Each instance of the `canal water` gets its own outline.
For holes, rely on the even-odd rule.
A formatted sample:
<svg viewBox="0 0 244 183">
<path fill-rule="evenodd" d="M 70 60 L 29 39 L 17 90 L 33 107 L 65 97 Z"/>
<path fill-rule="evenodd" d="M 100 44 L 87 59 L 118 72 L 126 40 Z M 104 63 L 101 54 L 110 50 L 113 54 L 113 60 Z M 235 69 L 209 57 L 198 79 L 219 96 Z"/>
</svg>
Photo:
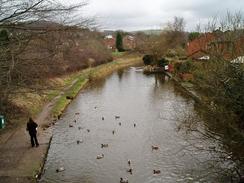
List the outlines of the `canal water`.
<svg viewBox="0 0 244 183">
<path fill-rule="evenodd" d="M 134 67 L 116 72 L 103 80 L 98 81 L 92 84 L 82 91 L 65 112 L 62 119 L 58 121 L 54 128 L 54 133 L 41 180 L 42 183 L 119 183 L 121 178 L 130 182 L 128 183 L 173 183 L 180 182 L 184 183 L 191 182 L 197 183 L 204 182 L 225 182 L 225 180 L 218 176 L 215 169 L 211 169 L 207 162 L 212 158 L 208 152 L 202 151 L 197 151 L 190 147 L 188 138 L 186 134 L 179 131 L 179 126 L 185 115 L 189 113 L 197 115 L 194 108 L 194 102 L 190 99 L 182 95 L 174 84 L 167 76 L 159 75 L 143 75 L 141 68 Z M 199 138 L 195 138 L 192 142 L 202 147 L 207 144 L 214 145 L 214 142 L 208 141 L 203 143 Z M 154 174 L 152 170 L 160 170 L 160 174 Z M 97 160 L 97 156 L 104 154 L 103 158 Z M 108 144 L 108 147 L 101 148 L 101 144 Z M 159 150 L 152 150 L 152 146 L 157 146 Z M 128 168 L 132 168 L 132 174 L 127 172 Z M 132 162 L 128 166 L 128 160 Z M 56 172 L 58 168 L 61 172 Z"/>
</svg>

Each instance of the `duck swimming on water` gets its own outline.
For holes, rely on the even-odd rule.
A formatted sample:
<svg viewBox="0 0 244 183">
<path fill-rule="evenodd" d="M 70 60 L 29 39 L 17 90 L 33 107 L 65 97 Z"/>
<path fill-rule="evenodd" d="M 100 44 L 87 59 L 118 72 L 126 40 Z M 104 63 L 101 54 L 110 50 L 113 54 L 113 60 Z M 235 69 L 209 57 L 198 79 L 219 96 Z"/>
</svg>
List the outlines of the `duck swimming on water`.
<svg viewBox="0 0 244 183">
<path fill-rule="evenodd" d="M 104 148 L 108 147 L 108 144 L 101 144 L 101 148 Z"/>
<path fill-rule="evenodd" d="M 153 174 L 160 174 L 162 172 L 159 170 L 153 170 Z"/>
<path fill-rule="evenodd" d="M 132 170 L 134 169 L 131 168 L 126 171 L 132 175 Z"/>
<path fill-rule="evenodd" d="M 152 144 L 152 150 L 158 150 L 160 148 L 157 146 L 153 146 Z"/>
<path fill-rule="evenodd" d="M 79 144 L 83 142 L 83 140 L 77 140 L 77 144 Z"/>
<path fill-rule="evenodd" d="M 57 174 L 59 172 L 61 172 L 65 170 L 65 168 L 64 167 L 60 167 L 56 169 Z"/>
<path fill-rule="evenodd" d="M 131 160 L 128 160 L 128 164 L 130 167 L 131 163 Z"/>
<path fill-rule="evenodd" d="M 128 180 L 124 180 L 123 178 L 120 178 L 120 183 L 128 183 Z"/>
<path fill-rule="evenodd" d="M 97 155 L 97 159 L 101 159 L 104 158 L 104 154 L 100 154 L 102 155 Z"/>
</svg>

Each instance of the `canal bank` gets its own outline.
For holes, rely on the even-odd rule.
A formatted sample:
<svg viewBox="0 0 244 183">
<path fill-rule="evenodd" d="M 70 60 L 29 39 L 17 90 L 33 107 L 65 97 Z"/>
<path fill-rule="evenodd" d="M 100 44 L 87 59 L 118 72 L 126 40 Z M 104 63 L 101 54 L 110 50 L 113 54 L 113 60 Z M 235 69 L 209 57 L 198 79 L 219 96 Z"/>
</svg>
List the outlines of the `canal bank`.
<svg viewBox="0 0 244 183">
<path fill-rule="evenodd" d="M 192 88 L 191 86 L 190 88 L 185 86 L 180 80 L 179 82 L 179 79 L 171 74 L 172 73 L 166 72 L 165 71 L 165 75 L 169 76 L 183 91 L 184 92 L 195 100 L 195 102 L 203 104 L 203 102 L 200 96 L 196 94 L 196 93 Z"/>
<path fill-rule="evenodd" d="M 242 182 L 243 180 L 244 169 L 243 164 L 243 157 L 244 153 L 243 148 L 243 132 L 239 128 L 241 127 L 236 128 L 231 122 L 235 122 L 226 120 L 226 123 L 220 123 L 221 119 L 223 122 L 222 113 L 216 113 L 216 107 L 214 104 L 214 102 L 208 103 L 206 101 L 207 96 L 205 96 L 195 90 L 196 86 L 194 84 L 180 80 L 178 77 L 174 76 L 170 73 L 164 73 L 171 78 L 175 82 L 177 87 L 179 87 L 180 91 L 181 91 L 194 100 L 196 104 L 202 108 L 202 110 L 199 110 L 199 113 L 205 121 L 206 129 L 208 129 L 204 132 L 206 137 L 216 140 L 217 138 L 221 143 L 222 149 L 218 151 L 221 152 L 222 150 L 222 156 L 218 157 L 221 161 L 225 162 L 226 161 L 232 162 L 232 168 L 230 168 L 230 174 L 228 171 L 230 178 L 230 182 Z M 231 144 L 225 143 L 230 141 L 230 138 L 232 142 L 235 141 L 235 144 Z M 194 129 L 189 128 L 189 131 L 194 131 Z M 197 133 L 203 133 L 199 131 L 195 130 Z M 221 131 L 221 127 L 226 130 Z M 232 134 L 236 134 L 235 135 L 240 138 L 237 138 Z M 222 111 L 223 113 L 226 112 L 228 111 Z M 231 134 L 229 136 L 225 134 Z M 212 125 L 215 124 L 217 126 Z M 211 151 L 213 150 L 209 150 L 209 152 Z M 211 147 L 208 148 L 211 149 Z"/>
<path fill-rule="evenodd" d="M 15 182 L 22 183 L 36 182 L 36 178 L 38 178 L 43 166 L 49 146 L 52 135 L 53 126 L 57 117 L 60 116 L 67 106 L 72 100 L 67 99 L 67 96 L 71 97 L 73 100 L 79 92 L 88 82 L 104 77 L 109 74 L 116 70 L 131 66 L 137 64 L 141 63 L 141 56 L 130 55 L 128 56 L 117 59 L 114 61 L 94 68 L 90 68 L 73 74 L 69 79 L 70 85 L 65 87 L 62 91 L 56 92 L 52 94 L 52 98 L 49 103 L 45 104 L 42 110 L 35 118 L 38 123 L 40 127 L 38 130 L 38 138 L 41 145 L 37 148 L 30 148 L 29 136 L 25 131 L 25 124 L 24 120 L 18 128 L 9 130 L 5 133 L 1 134 L 0 142 L 1 146 L 0 151 L 0 158 L 1 162 L 0 169 L 0 183 L 10 183 Z"/>
</svg>

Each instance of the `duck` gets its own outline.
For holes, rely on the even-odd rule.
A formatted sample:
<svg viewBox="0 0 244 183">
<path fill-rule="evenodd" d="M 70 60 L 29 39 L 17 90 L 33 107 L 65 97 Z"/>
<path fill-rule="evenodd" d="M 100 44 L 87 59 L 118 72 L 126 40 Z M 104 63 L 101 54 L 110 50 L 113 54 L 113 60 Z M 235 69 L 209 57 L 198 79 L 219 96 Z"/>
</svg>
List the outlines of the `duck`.
<svg viewBox="0 0 244 183">
<path fill-rule="evenodd" d="M 126 171 L 132 175 L 132 170 L 134 169 L 130 168 Z"/>
<path fill-rule="evenodd" d="M 101 144 L 101 148 L 104 148 L 108 147 L 108 144 Z"/>
<path fill-rule="evenodd" d="M 71 124 L 69 124 L 70 129 L 72 127 L 74 126 Z"/>
<path fill-rule="evenodd" d="M 65 170 L 65 168 L 64 167 L 60 167 L 56 169 L 57 174 L 59 172 L 61 172 Z"/>
<path fill-rule="evenodd" d="M 128 164 L 130 167 L 131 163 L 131 160 L 128 160 Z"/>
<path fill-rule="evenodd" d="M 119 119 L 121 117 L 119 116 L 115 116 L 115 119 Z"/>
<path fill-rule="evenodd" d="M 57 116 L 58 120 L 61 119 L 63 118 L 61 118 L 62 114 L 60 114 Z"/>
<path fill-rule="evenodd" d="M 113 130 L 112 132 L 113 136 L 115 134 L 115 130 Z"/>
<path fill-rule="evenodd" d="M 152 150 L 158 150 L 160 148 L 157 146 L 153 146 L 152 144 Z"/>
<path fill-rule="evenodd" d="M 119 126 L 121 126 L 121 122 L 119 122 Z"/>
<path fill-rule="evenodd" d="M 97 159 L 101 159 L 104 158 L 104 154 L 100 154 L 102 155 L 97 155 Z"/>
<path fill-rule="evenodd" d="M 134 122 L 134 127 L 136 127 L 136 124 Z"/>
<path fill-rule="evenodd" d="M 83 142 L 83 140 L 77 140 L 77 144 L 79 144 Z"/>
<path fill-rule="evenodd" d="M 123 178 L 120 178 L 120 183 L 128 183 L 128 180 L 124 180 Z"/>
<path fill-rule="evenodd" d="M 104 117 L 102 117 L 102 120 L 104 120 Z"/>
<path fill-rule="evenodd" d="M 73 100 L 75 98 L 71 96 L 66 96 L 66 99 L 69 100 Z"/>
<path fill-rule="evenodd" d="M 160 174 L 162 172 L 159 170 L 153 170 L 153 174 Z"/>
</svg>

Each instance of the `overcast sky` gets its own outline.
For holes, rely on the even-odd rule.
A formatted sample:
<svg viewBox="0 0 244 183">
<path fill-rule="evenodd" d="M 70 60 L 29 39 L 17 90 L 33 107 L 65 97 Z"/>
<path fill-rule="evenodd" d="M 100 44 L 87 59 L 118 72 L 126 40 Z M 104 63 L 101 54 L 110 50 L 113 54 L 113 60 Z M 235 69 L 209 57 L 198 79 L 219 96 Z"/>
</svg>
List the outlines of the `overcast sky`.
<svg viewBox="0 0 244 183">
<path fill-rule="evenodd" d="M 121 29 L 128 31 L 137 30 L 152 29 L 156 29 L 161 27 L 165 25 L 168 21 L 172 20 L 174 16 L 178 16 L 183 17 L 186 21 L 186 30 L 195 30 L 196 24 L 205 22 L 214 16 L 224 15 L 227 11 L 234 12 L 241 11 L 244 7 L 244 0 L 89 0 L 89 5 L 85 9 L 85 15 L 95 16 L 97 21 L 102 29 L 110 29 L 114 30 Z M 80 0 L 73 0 L 75 2 Z"/>
</svg>

